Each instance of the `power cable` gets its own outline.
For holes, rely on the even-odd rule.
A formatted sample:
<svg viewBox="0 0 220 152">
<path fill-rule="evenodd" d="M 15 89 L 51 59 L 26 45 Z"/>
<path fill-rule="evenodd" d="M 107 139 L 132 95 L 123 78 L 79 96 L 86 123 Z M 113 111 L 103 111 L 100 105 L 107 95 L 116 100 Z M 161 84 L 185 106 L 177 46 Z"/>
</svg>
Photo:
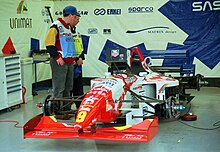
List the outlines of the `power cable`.
<svg viewBox="0 0 220 152">
<path fill-rule="evenodd" d="M 212 130 L 219 129 L 220 127 L 220 121 L 218 121 L 213 124 L 213 128 L 207 128 L 199 127 L 191 125 L 179 120 L 178 122 L 179 122 L 185 125 L 196 129 L 205 130 Z"/>
<path fill-rule="evenodd" d="M 18 126 L 19 122 L 14 120 L 0 120 L 0 122 L 6 122 L 7 124 L 7 122 L 11 123 L 15 123 L 14 126 L 16 128 L 23 128 L 23 126 Z"/>
</svg>

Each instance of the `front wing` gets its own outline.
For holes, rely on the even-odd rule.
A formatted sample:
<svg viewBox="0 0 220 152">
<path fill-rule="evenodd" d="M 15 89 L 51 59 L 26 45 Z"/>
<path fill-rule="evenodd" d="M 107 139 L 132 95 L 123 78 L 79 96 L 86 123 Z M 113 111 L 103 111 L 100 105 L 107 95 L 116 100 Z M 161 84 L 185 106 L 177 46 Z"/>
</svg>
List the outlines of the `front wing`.
<svg viewBox="0 0 220 152">
<path fill-rule="evenodd" d="M 134 125 L 116 127 L 96 128 L 95 133 L 91 128 L 87 128 L 81 133 L 77 133 L 79 132 L 74 129 L 73 125 L 69 125 L 65 123 L 59 122 L 52 116 L 44 116 L 40 114 L 30 120 L 25 124 L 23 128 L 24 134 L 24 138 L 51 138 L 58 139 L 79 138 L 84 139 L 105 140 L 110 141 L 131 142 L 148 142 L 157 134 L 158 130 L 158 116 L 153 119 L 146 119 L 142 122 L 138 124 Z"/>
</svg>

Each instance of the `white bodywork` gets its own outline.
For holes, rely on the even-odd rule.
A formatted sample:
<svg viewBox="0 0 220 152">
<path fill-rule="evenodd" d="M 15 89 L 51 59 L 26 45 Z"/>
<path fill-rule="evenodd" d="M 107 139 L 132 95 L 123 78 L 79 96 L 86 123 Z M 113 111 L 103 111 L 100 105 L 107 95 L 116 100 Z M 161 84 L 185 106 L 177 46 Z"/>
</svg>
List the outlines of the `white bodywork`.
<svg viewBox="0 0 220 152">
<path fill-rule="evenodd" d="M 149 73 L 145 72 L 140 72 L 139 76 L 135 75 L 131 77 L 125 74 L 105 74 L 105 77 L 101 78 L 98 78 L 91 80 L 91 87 L 101 86 L 109 90 L 111 90 L 112 94 L 112 98 L 114 99 L 115 103 L 115 107 L 117 110 L 118 106 L 118 100 L 135 100 L 135 99 L 131 94 L 130 92 L 125 90 L 125 87 L 127 87 L 132 91 L 137 94 L 141 96 L 145 96 L 153 98 L 160 100 L 166 100 L 165 92 L 165 88 L 168 87 L 178 86 L 179 85 L 179 81 L 175 79 L 163 76 L 157 73 L 153 72 Z M 131 102 L 121 102 L 123 103 L 119 110 L 121 110 L 126 112 L 126 124 L 129 125 L 135 124 L 139 123 L 143 121 L 143 118 L 133 118 L 133 116 L 143 116 L 143 115 L 147 116 L 152 115 L 152 114 L 144 112 L 144 110 L 149 110 L 147 111 L 155 112 L 153 108 L 143 102 L 139 102 L 138 104 L 139 105 L 134 108 L 132 108 L 133 103 Z M 150 103 L 153 105 L 157 104 L 159 102 L 155 101 L 155 103 Z"/>
</svg>

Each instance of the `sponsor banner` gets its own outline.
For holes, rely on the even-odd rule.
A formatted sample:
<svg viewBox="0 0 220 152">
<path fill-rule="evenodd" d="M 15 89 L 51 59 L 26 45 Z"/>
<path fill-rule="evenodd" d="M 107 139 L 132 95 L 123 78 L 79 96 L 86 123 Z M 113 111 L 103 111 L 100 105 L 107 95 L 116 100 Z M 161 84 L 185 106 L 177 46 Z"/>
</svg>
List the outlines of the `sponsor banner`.
<svg viewBox="0 0 220 152">
<path fill-rule="evenodd" d="M 44 40 L 46 33 L 52 22 L 51 21 L 48 10 L 45 6 L 49 6 L 53 21 L 62 16 L 62 11 L 65 6 L 72 5 L 76 6 L 81 16 L 79 24 L 77 25 L 78 31 L 83 35 L 86 57 L 83 66 L 83 77 L 96 77 L 101 76 L 106 72 L 108 67 L 104 62 L 106 48 L 116 47 L 131 48 L 135 46 L 141 46 L 141 51 L 154 50 L 173 50 L 180 49 L 189 50 L 190 60 L 191 63 L 196 63 L 196 73 L 199 72 L 204 75 L 210 77 L 219 77 L 220 73 L 219 69 L 220 49 L 219 43 L 220 39 L 219 33 L 220 27 L 218 20 L 220 11 L 220 0 L 200 0 L 196 1 L 190 0 L 173 1 L 165 0 L 145 1 L 147 0 L 131 1 L 125 1 L 121 0 L 115 1 L 76 1 L 73 3 L 70 1 L 56 1 L 12 0 L 1 0 L 4 5 L 1 10 L 2 16 L 0 23 L 2 28 L 0 46 L 3 47 L 9 37 L 10 37 L 17 52 L 26 58 L 30 52 L 30 41 L 32 37 L 39 40 L 41 49 L 45 49 Z M 43 73 L 40 80 L 49 78 Z"/>
</svg>

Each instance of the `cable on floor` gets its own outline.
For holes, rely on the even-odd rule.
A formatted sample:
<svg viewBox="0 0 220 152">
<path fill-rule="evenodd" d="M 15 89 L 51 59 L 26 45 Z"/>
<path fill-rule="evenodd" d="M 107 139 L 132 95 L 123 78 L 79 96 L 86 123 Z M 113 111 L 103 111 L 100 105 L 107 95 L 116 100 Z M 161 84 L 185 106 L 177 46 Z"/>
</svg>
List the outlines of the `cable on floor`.
<svg viewBox="0 0 220 152">
<path fill-rule="evenodd" d="M 14 126 L 16 128 L 23 128 L 23 126 L 18 126 L 19 122 L 14 120 L 0 120 L 0 122 L 4 122 L 15 123 Z"/>
<path fill-rule="evenodd" d="M 179 120 L 178 122 L 179 122 L 185 125 L 196 129 L 205 130 L 212 130 L 219 129 L 220 127 L 220 121 L 218 121 L 213 124 L 213 128 L 207 128 L 199 127 L 191 125 L 188 124 L 184 122 Z"/>
<path fill-rule="evenodd" d="M 212 130 L 219 129 L 220 127 L 220 121 L 218 121 L 213 124 L 213 128 L 207 128 L 199 127 L 191 125 L 189 125 L 189 124 L 184 122 L 180 120 L 177 122 L 179 122 L 185 125 L 196 129 L 205 130 Z M 190 113 L 189 112 L 191 108 L 191 104 L 190 103 L 188 109 L 186 113 Z M 179 117 L 177 120 L 180 119 Z"/>
<path fill-rule="evenodd" d="M 181 119 L 179 118 L 174 118 L 176 119 L 164 120 L 159 121 L 159 123 L 169 123 L 178 121 L 179 122 L 189 127 L 191 127 L 195 129 L 206 130 L 212 130 L 219 129 L 220 127 L 220 121 L 218 121 L 213 124 L 213 128 L 206 128 L 194 126 L 184 122 L 178 119 Z"/>
</svg>

